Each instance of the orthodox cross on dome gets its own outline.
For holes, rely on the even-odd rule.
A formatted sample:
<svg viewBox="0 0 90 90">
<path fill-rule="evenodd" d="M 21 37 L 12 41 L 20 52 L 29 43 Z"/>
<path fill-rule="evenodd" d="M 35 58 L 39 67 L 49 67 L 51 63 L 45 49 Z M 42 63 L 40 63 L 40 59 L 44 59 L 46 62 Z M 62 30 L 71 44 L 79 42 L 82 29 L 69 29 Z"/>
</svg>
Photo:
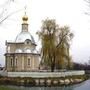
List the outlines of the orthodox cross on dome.
<svg viewBox="0 0 90 90">
<path fill-rule="evenodd" d="M 27 6 L 25 6 L 25 14 L 22 18 L 23 22 L 23 24 L 27 24 L 28 18 L 28 16 L 26 14 L 26 10 Z"/>
<path fill-rule="evenodd" d="M 23 7 L 25 8 L 25 14 L 26 16 L 26 12 L 27 6 Z"/>
<path fill-rule="evenodd" d="M 27 32 L 28 30 L 28 21 L 27 23 L 28 19 L 28 16 L 26 14 L 26 5 L 25 7 L 25 14 L 22 18 L 23 21 L 22 26 L 22 32 Z"/>
</svg>

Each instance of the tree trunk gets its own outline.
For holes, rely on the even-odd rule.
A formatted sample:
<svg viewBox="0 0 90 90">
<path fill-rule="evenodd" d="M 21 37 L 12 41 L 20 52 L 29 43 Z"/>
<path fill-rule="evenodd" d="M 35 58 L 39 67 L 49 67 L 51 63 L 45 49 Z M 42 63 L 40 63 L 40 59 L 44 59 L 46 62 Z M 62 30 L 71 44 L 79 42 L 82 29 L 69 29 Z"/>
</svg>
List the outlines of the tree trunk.
<svg viewBox="0 0 90 90">
<path fill-rule="evenodd" d="M 55 53 L 54 53 L 52 62 L 51 63 L 51 72 L 54 72 L 55 68 Z"/>
<path fill-rule="evenodd" d="M 52 62 L 51 67 L 51 72 L 54 72 L 55 66 Z"/>
</svg>

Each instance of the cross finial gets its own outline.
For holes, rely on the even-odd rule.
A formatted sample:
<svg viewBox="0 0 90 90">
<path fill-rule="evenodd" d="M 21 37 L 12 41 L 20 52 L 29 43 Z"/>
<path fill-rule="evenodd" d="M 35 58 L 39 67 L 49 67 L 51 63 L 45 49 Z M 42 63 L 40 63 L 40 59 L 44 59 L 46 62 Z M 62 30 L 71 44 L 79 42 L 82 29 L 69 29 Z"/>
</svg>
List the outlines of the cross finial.
<svg viewBox="0 0 90 90">
<path fill-rule="evenodd" d="M 26 16 L 26 11 L 27 7 L 26 4 L 24 8 L 25 10 L 25 14 Z"/>
<path fill-rule="evenodd" d="M 25 14 L 22 18 L 24 24 L 27 24 L 28 18 L 28 16 L 26 14 L 26 10 L 27 6 L 25 6 L 24 9 L 25 11 L 24 12 Z"/>
</svg>

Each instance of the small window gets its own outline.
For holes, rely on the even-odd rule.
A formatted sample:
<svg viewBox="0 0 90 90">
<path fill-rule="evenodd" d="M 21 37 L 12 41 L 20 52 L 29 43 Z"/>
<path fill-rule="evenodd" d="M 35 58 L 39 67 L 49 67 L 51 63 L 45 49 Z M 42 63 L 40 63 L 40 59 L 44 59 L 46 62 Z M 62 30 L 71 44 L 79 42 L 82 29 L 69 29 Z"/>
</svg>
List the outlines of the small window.
<svg viewBox="0 0 90 90">
<path fill-rule="evenodd" d="M 29 41 L 27 41 L 27 44 L 29 44 Z"/>
<path fill-rule="evenodd" d="M 25 42 L 25 44 L 30 44 L 30 40 L 28 39 L 26 39 Z"/>
<path fill-rule="evenodd" d="M 31 62 L 30 58 L 28 58 L 28 64 L 30 67 Z"/>
</svg>

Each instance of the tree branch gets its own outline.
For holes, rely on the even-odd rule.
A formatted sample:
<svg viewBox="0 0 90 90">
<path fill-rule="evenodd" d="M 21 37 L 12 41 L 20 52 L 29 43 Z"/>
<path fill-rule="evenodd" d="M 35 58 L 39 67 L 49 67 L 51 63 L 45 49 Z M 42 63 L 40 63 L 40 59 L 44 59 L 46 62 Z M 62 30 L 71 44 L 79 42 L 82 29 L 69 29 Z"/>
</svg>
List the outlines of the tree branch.
<svg viewBox="0 0 90 90">
<path fill-rule="evenodd" d="M 0 24 L 6 20 L 8 18 L 14 14 L 22 10 L 21 8 L 20 10 L 18 10 L 14 12 L 13 12 L 8 15 L 3 19 L 0 21 Z"/>
<path fill-rule="evenodd" d="M 57 49 L 58 47 L 62 42 L 65 36 L 69 34 L 67 33 L 64 35 L 63 36 L 60 41 L 58 45 L 56 47 Z"/>
</svg>

